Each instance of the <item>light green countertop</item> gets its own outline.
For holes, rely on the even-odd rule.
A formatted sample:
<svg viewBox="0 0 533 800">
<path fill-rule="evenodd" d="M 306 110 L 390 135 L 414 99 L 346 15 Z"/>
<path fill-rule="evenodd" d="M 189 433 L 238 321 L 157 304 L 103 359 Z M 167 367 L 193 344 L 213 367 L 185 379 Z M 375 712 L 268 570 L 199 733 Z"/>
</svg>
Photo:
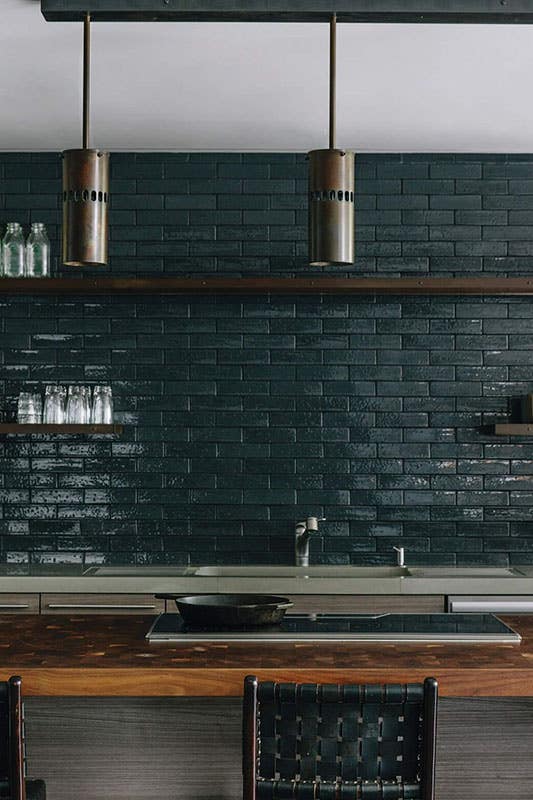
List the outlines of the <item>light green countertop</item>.
<svg viewBox="0 0 533 800">
<path fill-rule="evenodd" d="M 0 592 L 117 593 L 151 593 L 256 592 L 263 593 L 348 595 L 353 594 L 424 594 L 533 595 L 533 566 L 509 568 L 491 567 L 405 567 L 313 566 L 307 567 L 275 566 L 213 566 L 123 567 L 117 566 L 91 567 L 85 572 L 81 566 L 60 565 L 32 566 L 24 564 L 0 566 Z"/>
</svg>

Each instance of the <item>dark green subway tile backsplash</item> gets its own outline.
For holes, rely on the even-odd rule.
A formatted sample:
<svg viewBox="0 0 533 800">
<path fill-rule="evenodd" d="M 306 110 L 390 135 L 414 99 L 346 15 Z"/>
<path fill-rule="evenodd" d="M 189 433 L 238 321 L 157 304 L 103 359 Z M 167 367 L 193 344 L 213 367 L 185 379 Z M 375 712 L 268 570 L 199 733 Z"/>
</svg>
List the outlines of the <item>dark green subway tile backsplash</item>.
<svg viewBox="0 0 533 800">
<path fill-rule="evenodd" d="M 118 419 L 126 424 L 123 437 L 62 437 L 4 438 L 0 445 L 0 560 L 11 561 L 98 563 L 290 563 L 293 557 L 293 522 L 312 513 L 329 518 L 312 541 L 312 560 L 325 563 L 392 564 L 392 545 L 403 543 L 413 564 L 520 564 L 533 562 L 533 441 L 493 437 L 489 425 L 516 412 L 518 396 L 533 389 L 533 300 L 528 298 L 422 297 L 6 297 L 1 297 L 0 383 L 7 415 L 20 388 L 57 381 L 113 384 Z M 112 154 L 110 266 L 84 274 L 277 275 L 318 274 L 306 265 L 306 162 L 301 154 L 140 154 Z M 356 266 L 331 269 L 324 274 L 402 276 L 533 275 L 533 163 L 531 155 L 357 155 Z M 57 154 L 0 153 L 0 212 L 2 221 L 45 221 L 51 234 L 56 272 L 60 229 L 60 160 Z"/>
</svg>

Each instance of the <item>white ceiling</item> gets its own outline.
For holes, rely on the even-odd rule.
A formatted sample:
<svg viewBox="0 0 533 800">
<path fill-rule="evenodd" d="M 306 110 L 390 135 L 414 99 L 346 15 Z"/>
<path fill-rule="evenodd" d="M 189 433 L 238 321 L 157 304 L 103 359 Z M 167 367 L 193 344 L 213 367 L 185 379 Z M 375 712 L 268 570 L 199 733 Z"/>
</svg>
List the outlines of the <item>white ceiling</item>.
<svg viewBox="0 0 533 800">
<path fill-rule="evenodd" d="M 111 150 L 303 151 L 327 145 L 327 99 L 328 29 L 327 24 L 97 23 L 93 24 L 92 143 Z M 369 25 L 338 25 L 338 144 L 359 151 L 446 151 L 533 152 L 533 26 Z M 38 0 L 1 0 L 0 55 L 0 150 L 58 150 L 79 145 L 82 24 L 44 22 Z"/>
</svg>

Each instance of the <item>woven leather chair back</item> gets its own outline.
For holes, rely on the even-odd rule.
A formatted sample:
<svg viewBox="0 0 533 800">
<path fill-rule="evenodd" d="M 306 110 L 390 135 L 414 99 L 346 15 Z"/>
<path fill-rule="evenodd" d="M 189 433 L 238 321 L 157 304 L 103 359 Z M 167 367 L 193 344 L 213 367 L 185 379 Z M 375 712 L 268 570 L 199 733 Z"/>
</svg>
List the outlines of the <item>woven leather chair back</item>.
<svg viewBox="0 0 533 800">
<path fill-rule="evenodd" d="M 436 681 L 429 679 L 423 684 L 389 685 L 330 685 L 259 682 L 250 676 L 245 683 L 244 732 L 244 800 L 407 800 L 433 800 L 437 693 Z"/>
</svg>

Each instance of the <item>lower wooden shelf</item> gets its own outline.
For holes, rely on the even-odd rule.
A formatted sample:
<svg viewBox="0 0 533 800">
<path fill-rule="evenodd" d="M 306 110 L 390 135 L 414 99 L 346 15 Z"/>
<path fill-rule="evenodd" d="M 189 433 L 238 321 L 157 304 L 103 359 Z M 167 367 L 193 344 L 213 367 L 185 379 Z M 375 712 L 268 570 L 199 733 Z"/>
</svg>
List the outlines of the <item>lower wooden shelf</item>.
<svg viewBox="0 0 533 800">
<path fill-rule="evenodd" d="M 462 277 L 439 278 L 428 277 L 418 278 L 352 277 L 316 276 L 306 277 L 217 277 L 193 278 L 174 276 L 114 278 L 110 277 L 92 278 L 0 278 L 0 294 L 35 295 L 62 295 L 161 294 L 227 294 L 231 295 L 278 294 L 329 294 L 352 295 L 364 294 L 409 295 L 533 295 L 533 278 L 481 277 L 470 278 Z"/>
<path fill-rule="evenodd" d="M 55 433 L 60 434 L 121 434 L 124 427 L 120 424 L 34 424 L 8 423 L 0 423 L 0 434 L 18 434 L 22 435 Z"/>
</svg>

